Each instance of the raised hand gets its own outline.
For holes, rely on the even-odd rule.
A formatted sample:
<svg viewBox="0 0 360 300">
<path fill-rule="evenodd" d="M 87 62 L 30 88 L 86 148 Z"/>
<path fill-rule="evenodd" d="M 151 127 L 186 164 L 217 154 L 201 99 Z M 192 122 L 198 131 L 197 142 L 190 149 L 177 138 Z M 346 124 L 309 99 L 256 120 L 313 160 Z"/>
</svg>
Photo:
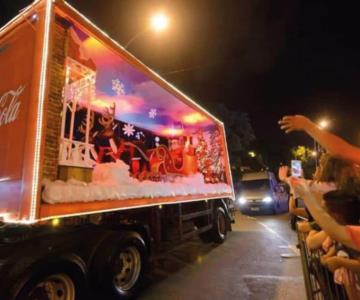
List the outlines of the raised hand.
<svg viewBox="0 0 360 300">
<path fill-rule="evenodd" d="M 287 178 L 288 170 L 289 170 L 288 166 L 281 166 L 278 171 L 278 176 L 280 180 L 281 181 L 285 182 Z"/>
<path fill-rule="evenodd" d="M 307 197 L 311 192 L 310 191 L 309 186 L 305 179 L 300 178 L 290 177 L 290 183 L 293 188 L 295 192 L 298 196 L 303 199 Z"/>
<path fill-rule="evenodd" d="M 293 131 L 298 131 L 305 130 L 308 126 L 312 124 L 312 123 L 309 119 L 304 116 L 300 115 L 295 115 L 293 116 L 285 116 L 278 122 L 281 126 L 280 128 L 286 132 L 287 133 L 289 133 Z"/>
</svg>

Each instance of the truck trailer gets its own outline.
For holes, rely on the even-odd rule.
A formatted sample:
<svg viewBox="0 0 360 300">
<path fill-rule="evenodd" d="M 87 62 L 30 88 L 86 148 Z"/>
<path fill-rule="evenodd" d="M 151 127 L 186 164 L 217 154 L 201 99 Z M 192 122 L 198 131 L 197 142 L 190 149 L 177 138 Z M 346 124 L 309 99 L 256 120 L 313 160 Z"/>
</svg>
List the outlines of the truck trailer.
<svg viewBox="0 0 360 300">
<path fill-rule="evenodd" d="M 0 158 L 0 299 L 126 299 L 134 297 L 139 290 L 148 260 L 168 245 L 173 245 L 197 235 L 207 241 L 222 243 L 231 229 L 234 194 L 224 124 L 199 105 L 142 63 L 83 15 L 66 2 L 59 0 L 37 0 L 23 10 L 0 30 Z"/>
</svg>

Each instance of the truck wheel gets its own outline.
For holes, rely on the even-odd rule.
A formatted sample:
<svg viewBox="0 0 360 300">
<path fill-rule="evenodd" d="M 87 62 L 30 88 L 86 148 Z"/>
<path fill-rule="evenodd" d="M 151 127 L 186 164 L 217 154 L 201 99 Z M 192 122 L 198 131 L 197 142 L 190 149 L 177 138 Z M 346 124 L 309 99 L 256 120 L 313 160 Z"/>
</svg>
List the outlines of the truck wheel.
<svg viewBox="0 0 360 300">
<path fill-rule="evenodd" d="M 50 300 L 70 300 L 85 299 L 85 281 L 83 276 L 80 271 L 78 271 L 74 268 L 54 267 L 50 265 L 46 270 L 42 270 L 31 275 L 31 277 L 21 288 L 15 297 L 16 300 L 35 300 L 39 299 Z"/>
<path fill-rule="evenodd" d="M 214 225 L 213 232 L 214 241 L 218 243 L 221 243 L 225 241 L 227 234 L 227 218 L 224 209 L 221 207 L 217 207 L 215 213 Z"/>
<path fill-rule="evenodd" d="M 107 245 L 109 250 L 107 252 L 105 248 L 99 249 L 106 251 L 97 259 L 101 259 L 96 263 L 101 268 L 100 272 L 99 283 L 102 293 L 107 293 L 110 299 L 127 299 L 134 298 L 138 291 L 143 277 L 147 256 L 146 246 L 143 240 L 139 237 L 137 238 L 133 238 L 122 241 L 115 246 Z"/>
<path fill-rule="evenodd" d="M 219 206 L 215 210 L 214 216 L 213 225 L 212 229 L 207 232 L 202 233 L 200 236 L 201 239 L 206 242 L 210 242 L 223 243 L 225 240 L 227 235 L 228 225 L 227 217 L 223 208 Z"/>
</svg>

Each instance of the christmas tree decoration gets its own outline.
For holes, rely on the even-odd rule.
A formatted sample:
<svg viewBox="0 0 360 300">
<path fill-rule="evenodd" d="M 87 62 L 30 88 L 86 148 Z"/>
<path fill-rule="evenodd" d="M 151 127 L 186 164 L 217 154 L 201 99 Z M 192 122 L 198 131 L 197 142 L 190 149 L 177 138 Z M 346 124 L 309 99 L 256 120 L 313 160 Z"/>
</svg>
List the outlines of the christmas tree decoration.
<svg viewBox="0 0 360 300">
<path fill-rule="evenodd" d="M 133 136 L 135 131 L 134 126 L 134 125 L 129 124 L 125 124 L 122 129 L 122 130 L 124 134 L 125 135 L 129 137 Z"/>
<path fill-rule="evenodd" d="M 198 168 L 200 172 L 204 174 L 208 173 L 207 168 L 208 170 L 208 146 L 205 139 L 203 131 L 199 131 L 197 135 L 197 145 L 195 149 L 195 154 L 197 158 Z"/>
<path fill-rule="evenodd" d="M 208 157 L 210 161 L 209 178 L 210 182 L 213 183 L 224 182 L 225 180 L 225 163 L 223 159 L 223 155 L 221 135 L 217 129 L 211 133 L 210 138 L 210 144 L 211 142 L 210 150 L 208 154 Z"/>
<path fill-rule="evenodd" d="M 149 114 L 149 118 L 154 119 L 156 118 L 157 114 L 157 109 L 153 108 L 154 109 L 150 109 L 149 113 L 147 114 Z"/>
<path fill-rule="evenodd" d="M 123 83 L 118 79 L 114 79 L 113 81 L 112 79 L 112 89 L 116 94 L 118 96 L 125 95 L 125 87 Z"/>
</svg>

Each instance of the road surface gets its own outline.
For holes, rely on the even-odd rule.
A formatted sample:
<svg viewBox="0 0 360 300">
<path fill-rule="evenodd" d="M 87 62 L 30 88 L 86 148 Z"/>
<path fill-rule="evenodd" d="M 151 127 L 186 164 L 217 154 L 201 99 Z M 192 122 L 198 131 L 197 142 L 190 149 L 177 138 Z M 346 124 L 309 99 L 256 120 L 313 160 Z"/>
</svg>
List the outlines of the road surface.
<svg viewBox="0 0 360 300">
<path fill-rule="evenodd" d="M 233 231 L 229 234 L 226 242 L 222 245 L 206 244 L 197 239 L 185 243 L 158 257 L 153 263 L 153 268 L 146 276 L 145 285 L 138 299 L 147 300 L 157 300 L 164 299 L 179 300 L 183 299 L 192 300 L 213 299 L 211 300 L 238 299 L 265 300 L 270 299 L 287 300 L 306 300 L 300 257 L 293 257 L 296 252 L 296 237 L 289 227 L 287 214 L 275 216 L 257 216 L 249 217 L 236 213 L 236 222 L 233 226 Z M 282 258 L 282 254 L 288 255 L 292 258 Z"/>
</svg>

